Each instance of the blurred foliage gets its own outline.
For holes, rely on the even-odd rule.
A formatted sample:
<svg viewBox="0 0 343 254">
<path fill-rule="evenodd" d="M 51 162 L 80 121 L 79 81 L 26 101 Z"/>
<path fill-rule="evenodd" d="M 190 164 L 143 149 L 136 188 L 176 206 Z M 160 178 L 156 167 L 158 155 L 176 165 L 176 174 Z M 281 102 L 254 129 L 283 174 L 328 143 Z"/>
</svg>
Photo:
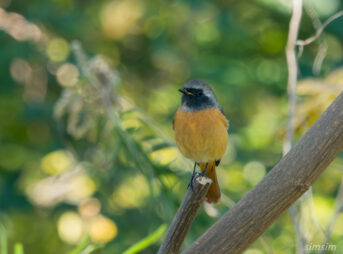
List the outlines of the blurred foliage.
<svg viewBox="0 0 343 254">
<path fill-rule="evenodd" d="M 0 245 L 1 253 L 84 253 L 154 253 L 184 194 L 190 177 L 192 165 L 180 155 L 174 144 L 171 122 L 180 100 L 177 90 L 189 79 L 203 79 L 212 84 L 230 122 L 230 143 L 218 171 L 219 180 L 223 194 L 222 202 L 215 206 L 205 205 L 195 220 L 185 242 L 185 247 L 193 241 L 260 181 L 282 156 L 282 146 L 287 108 L 286 86 L 287 72 L 284 53 L 290 15 L 290 1 L 279 0 L 231 1 L 142 1 L 134 0 L 80 1 L 76 0 L 26 1 L 0 0 Z M 299 60 L 300 78 L 298 89 L 299 100 L 296 125 L 298 139 L 343 89 L 342 49 L 343 33 L 343 19 L 338 19 L 328 26 L 318 41 L 306 47 Z M 300 215 L 308 242 L 321 243 L 325 238 L 325 230 L 332 217 L 343 172 L 343 158 L 336 159 L 313 186 L 313 200 L 309 203 L 303 202 Z M 294 253 L 295 239 L 289 216 L 285 213 L 246 253 L 252 254 L 271 253 Z M 318 19 L 324 20 L 343 7 L 339 0 L 304 1 Z M 338 213 L 329 243 L 337 245 L 337 250 L 343 250 L 343 215 Z M 299 38 L 303 39 L 314 34 L 313 17 L 304 12 Z M 324 44 L 326 52 L 320 51 Z"/>
</svg>

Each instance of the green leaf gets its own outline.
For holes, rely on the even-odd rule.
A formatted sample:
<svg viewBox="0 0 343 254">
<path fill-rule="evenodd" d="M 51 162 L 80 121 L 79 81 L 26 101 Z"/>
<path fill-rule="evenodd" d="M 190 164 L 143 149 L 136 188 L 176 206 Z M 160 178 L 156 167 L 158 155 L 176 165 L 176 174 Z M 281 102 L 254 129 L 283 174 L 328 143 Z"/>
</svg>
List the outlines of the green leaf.
<svg viewBox="0 0 343 254">
<path fill-rule="evenodd" d="M 167 229 L 167 225 L 166 224 L 162 224 L 159 228 L 150 234 L 149 235 L 133 245 L 125 251 L 124 250 L 123 254 L 134 254 L 139 252 L 143 250 L 153 244 L 157 242 L 165 233 Z"/>
<path fill-rule="evenodd" d="M 6 254 L 8 253 L 7 246 L 7 233 L 5 228 L 1 223 L 0 226 L 0 253 L 2 254 Z"/>
<path fill-rule="evenodd" d="M 89 243 L 90 240 L 88 236 L 86 236 L 74 249 L 69 252 L 69 254 L 79 254 L 82 250 L 86 248 Z"/>
<path fill-rule="evenodd" d="M 101 249 L 106 245 L 103 244 L 94 244 L 87 246 L 83 251 L 78 254 L 90 254 L 95 251 Z"/>
<path fill-rule="evenodd" d="M 16 244 L 15 242 L 14 250 L 14 254 L 24 254 L 24 251 L 23 244 L 18 242 Z"/>
</svg>

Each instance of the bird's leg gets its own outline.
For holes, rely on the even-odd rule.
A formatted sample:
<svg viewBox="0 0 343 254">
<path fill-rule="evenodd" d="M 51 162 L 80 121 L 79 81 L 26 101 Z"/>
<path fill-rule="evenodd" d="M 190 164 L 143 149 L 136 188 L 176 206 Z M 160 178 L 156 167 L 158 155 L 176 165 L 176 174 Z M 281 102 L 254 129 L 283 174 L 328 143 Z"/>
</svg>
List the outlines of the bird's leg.
<svg viewBox="0 0 343 254">
<path fill-rule="evenodd" d="M 193 191 L 193 181 L 196 174 L 196 167 L 197 163 L 195 161 L 194 166 L 192 176 L 187 188 L 188 190 L 189 186 Z"/>
<path fill-rule="evenodd" d="M 207 161 L 204 171 L 200 174 L 203 176 L 207 175 L 206 174 L 206 173 L 208 166 L 209 163 Z"/>
<path fill-rule="evenodd" d="M 206 173 L 208 166 L 209 163 L 207 162 L 205 166 L 205 168 L 203 172 L 196 174 L 198 175 L 194 178 L 202 177 L 206 176 Z"/>
</svg>

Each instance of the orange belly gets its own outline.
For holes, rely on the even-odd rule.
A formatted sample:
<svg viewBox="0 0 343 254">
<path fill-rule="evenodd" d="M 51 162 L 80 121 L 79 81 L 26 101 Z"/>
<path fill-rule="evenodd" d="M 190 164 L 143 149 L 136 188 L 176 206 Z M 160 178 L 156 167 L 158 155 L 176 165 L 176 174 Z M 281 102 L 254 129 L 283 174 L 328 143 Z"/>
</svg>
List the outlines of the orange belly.
<svg viewBox="0 0 343 254">
<path fill-rule="evenodd" d="M 216 108 L 212 108 L 190 113 L 180 109 L 176 113 L 174 119 L 174 125 L 176 144 L 185 157 L 189 158 L 197 162 L 207 162 L 221 159 L 226 149 L 228 138 L 228 133 L 227 131 L 228 123 L 224 115 Z"/>
</svg>

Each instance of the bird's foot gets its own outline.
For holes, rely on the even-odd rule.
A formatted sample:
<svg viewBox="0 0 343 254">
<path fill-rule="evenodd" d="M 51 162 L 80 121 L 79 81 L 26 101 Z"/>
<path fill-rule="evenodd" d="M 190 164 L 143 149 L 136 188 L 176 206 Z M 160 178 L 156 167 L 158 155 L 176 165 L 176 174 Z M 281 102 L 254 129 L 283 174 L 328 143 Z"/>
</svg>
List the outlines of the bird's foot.
<svg viewBox="0 0 343 254">
<path fill-rule="evenodd" d="M 193 173 L 190 181 L 187 187 L 188 190 L 190 187 L 193 192 L 193 181 L 198 173 L 194 171 L 193 172 Z"/>
<path fill-rule="evenodd" d="M 195 174 L 194 179 L 196 179 L 202 177 L 206 177 L 206 172 L 204 171 L 200 173 L 198 172 Z"/>
<path fill-rule="evenodd" d="M 195 179 L 202 177 L 205 177 L 206 176 L 206 172 L 208 167 L 208 163 L 207 162 L 204 170 L 205 171 L 203 171 L 200 173 L 196 173 L 195 175 Z"/>
<path fill-rule="evenodd" d="M 192 192 L 193 190 L 193 183 L 194 177 L 195 177 L 197 173 L 196 172 L 196 168 L 197 164 L 195 161 L 194 166 L 192 176 L 190 181 L 187 187 L 188 188 L 186 189 L 191 188 Z"/>
</svg>

